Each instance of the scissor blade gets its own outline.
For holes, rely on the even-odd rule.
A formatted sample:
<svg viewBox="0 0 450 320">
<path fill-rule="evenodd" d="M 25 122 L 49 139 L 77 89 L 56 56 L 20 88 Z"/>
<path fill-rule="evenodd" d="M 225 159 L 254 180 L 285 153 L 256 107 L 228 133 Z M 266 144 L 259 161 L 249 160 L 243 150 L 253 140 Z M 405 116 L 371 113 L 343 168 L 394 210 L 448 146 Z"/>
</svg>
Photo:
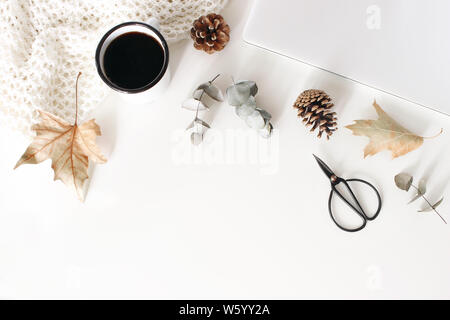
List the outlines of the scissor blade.
<svg viewBox="0 0 450 320">
<path fill-rule="evenodd" d="M 313 153 L 313 155 L 318 163 L 319 166 L 328 178 L 331 179 L 331 178 L 334 174 L 334 172 L 319 158 L 315 155 Z"/>
</svg>

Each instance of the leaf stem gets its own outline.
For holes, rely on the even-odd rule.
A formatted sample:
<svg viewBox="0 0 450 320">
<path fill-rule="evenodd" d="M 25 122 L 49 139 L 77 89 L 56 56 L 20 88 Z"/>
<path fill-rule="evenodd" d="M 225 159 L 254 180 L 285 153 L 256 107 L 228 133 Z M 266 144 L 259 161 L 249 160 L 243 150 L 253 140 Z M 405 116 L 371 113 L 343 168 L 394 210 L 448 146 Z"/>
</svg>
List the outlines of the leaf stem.
<svg viewBox="0 0 450 320">
<path fill-rule="evenodd" d="M 76 104 L 75 121 L 75 125 L 74 123 L 75 127 L 77 125 L 78 117 L 78 87 L 79 79 L 82 74 L 80 71 L 77 77 L 76 84 Z"/>
<path fill-rule="evenodd" d="M 440 132 L 434 136 L 430 137 L 425 137 L 422 139 L 433 139 L 439 136 L 443 133 L 443 128 L 441 128 Z"/>
<path fill-rule="evenodd" d="M 429 206 L 442 220 L 446 225 L 447 223 L 446 221 L 441 215 L 433 206 L 425 197 L 419 190 L 419 188 L 413 185 L 411 186 L 416 189 L 418 193 L 419 194 L 420 194 L 422 198 L 426 201 Z"/>
<path fill-rule="evenodd" d="M 211 83 L 212 83 L 221 75 L 219 74 L 215 76 L 210 82 Z"/>
<path fill-rule="evenodd" d="M 198 106 L 197 107 L 195 119 L 197 119 L 198 118 L 199 108 L 201 101 L 202 98 L 205 92 L 204 88 L 203 90 L 202 88 L 202 92 L 199 98 Z"/>
</svg>

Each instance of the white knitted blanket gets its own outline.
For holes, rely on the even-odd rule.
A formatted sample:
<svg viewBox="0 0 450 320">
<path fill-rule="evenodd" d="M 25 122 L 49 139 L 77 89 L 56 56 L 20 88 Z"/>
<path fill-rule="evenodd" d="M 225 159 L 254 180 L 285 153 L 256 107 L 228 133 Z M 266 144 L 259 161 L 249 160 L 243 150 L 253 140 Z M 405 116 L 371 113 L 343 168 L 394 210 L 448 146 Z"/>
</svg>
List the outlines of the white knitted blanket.
<svg viewBox="0 0 450 320">
<path fill-rule="evenodd" d="M 80 83 L 79 100 L 79 115 L 81 119 L 104 98 L 108 90 L 97 75 L 94 57 L 97 44 L 104 33 L 117 24 L 128 21 L 147 21 L 153 16 L 160 21 L 162 32 L 170 44 L 186 37 L 193 21 L 203 14 L 220 11 L 228 0 L 0 0 L 0 126 L 8 126 L 14 130 L 18 130 L 27 135 L 31 135 L 30 126 L 35 120 L 38 109 L 46 110 L 68 121 L 73 121 L 75 101 L 75 82 L 78 71 L 83 73 Z"/>
</svg>

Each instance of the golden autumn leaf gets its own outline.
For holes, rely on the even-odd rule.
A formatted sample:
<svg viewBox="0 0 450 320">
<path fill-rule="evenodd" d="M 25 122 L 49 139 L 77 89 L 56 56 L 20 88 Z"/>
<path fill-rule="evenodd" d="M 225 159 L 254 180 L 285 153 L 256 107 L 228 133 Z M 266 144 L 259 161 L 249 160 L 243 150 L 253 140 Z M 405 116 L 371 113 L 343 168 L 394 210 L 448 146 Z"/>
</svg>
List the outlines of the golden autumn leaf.
<svg viewBox="0 0 450 320">
<path fill-rule="evenodd" d="M 80 200 L 84 201 L 83 187 L 88 175 L 89 160 L 99 163 L 105 163 L 107 160 L 102 154 L 95 141 L 96 137 L 101 135 L 100 128 L 93 119 L 78 126 L 77 117 L 78 107 L 76 101 L 76 114 L 74 126 L 65 121 L 49 113 L 43 111 L 39 111 L 40 121 L 31 128 L 37 133 L 33 140 L 14 168 L 15 169 L 23 164 L 35 164 L 40 163 L 48 159 L 52 159 L 52 168 L 54 171 L 54 180 L 60 180 L 65 184 L 74 188 Z M 77 79 L 77 87 L 80 74 Z"/>
<path fill-rule="evenodd" d="M 397 158 L 417 149 L 422 145 L 425 138 L 417 135 L 404 128 L 393 119 L 374 101 L 373 105 L 379 117 L 377 120 L 355 120 L 355 123 L 345 127 L 352 130 L 354 136 L 367 136 L 370 140 L 369 144 L 365 147 L 364 156 L 373 155 L 384 150 L 390 150 L 393 158 Z M 442 128 L 441 131 L 438 135 L 442 133 Z"/>
</svg>

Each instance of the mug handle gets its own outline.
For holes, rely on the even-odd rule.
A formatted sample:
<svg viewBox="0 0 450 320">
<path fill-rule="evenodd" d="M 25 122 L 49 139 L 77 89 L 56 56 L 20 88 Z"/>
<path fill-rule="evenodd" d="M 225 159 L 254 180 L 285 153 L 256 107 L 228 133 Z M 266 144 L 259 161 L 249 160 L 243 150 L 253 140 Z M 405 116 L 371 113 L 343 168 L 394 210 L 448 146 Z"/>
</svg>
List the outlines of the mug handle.
<svg viewBox="0 0 450 320">
<path fill-rule="evenodd" d="M 159 31 L 160 29 L 160 25 L 159 20 L 153 17 L 149 19 L 147 23 Z"/>
</svg>

